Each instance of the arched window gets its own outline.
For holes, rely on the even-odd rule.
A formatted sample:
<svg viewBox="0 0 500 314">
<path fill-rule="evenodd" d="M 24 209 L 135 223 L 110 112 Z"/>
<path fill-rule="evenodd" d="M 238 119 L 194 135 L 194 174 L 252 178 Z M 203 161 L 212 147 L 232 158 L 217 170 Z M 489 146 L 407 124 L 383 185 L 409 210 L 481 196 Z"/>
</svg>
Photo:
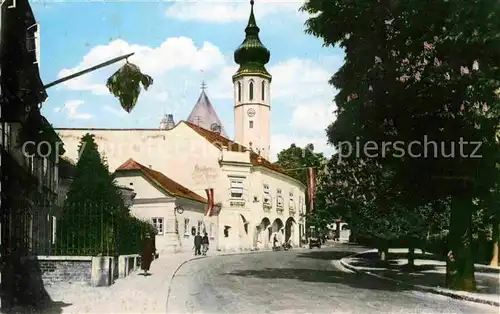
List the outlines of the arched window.
<svg viewBox="0 0 500 314">
<path fill-rule="evenodd" d="M 264 102 L 265 99 L 265 90 L 266 84 L 265 86 L 265 82 L 264 79 L 261 83 L 261 97 Z"/>
<path fill-rule="evenodd" d="M 250 81 L 249 86 L 249 100 L 253 100 L 254 96 L 254 85 L 253 81 Z"/>
<path fill-rule="evenodd" d="M 237 94 L 238 100 L 239 101 L 241 101 L 242 93 L 242 87 L 241 82 L 238 82 L 237 85 L 238 85 L 237 90 L 238 96 Z"/>
</svg>

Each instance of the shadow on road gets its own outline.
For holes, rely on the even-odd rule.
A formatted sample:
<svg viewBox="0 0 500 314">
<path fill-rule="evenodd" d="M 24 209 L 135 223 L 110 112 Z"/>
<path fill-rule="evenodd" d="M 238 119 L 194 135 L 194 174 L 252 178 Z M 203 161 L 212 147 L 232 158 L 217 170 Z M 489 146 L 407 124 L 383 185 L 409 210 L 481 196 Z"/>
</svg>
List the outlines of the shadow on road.
<svg viewBox="0 0 500 314">
<path fill-rule="evenodd" d="M 356 253 L 352 251 L 323 251 L 317 250 L 319 251 L 312 251 L 305 253 L 297 254 L 297 257 L 300 258 L 321 259 L 322 260 L 335 260 L 354 255 Z"/>
<path fill-rule="evenodd" d="M 22 260 L 19 258 L 12 257 L 8 259 L 2 272 L 1 293 L 1 309 L 3 313 L 35 313 L 58 314 L 64 311 L 61 309 L 72 304 L 57 301 L 53 301 L 48 293 L 45 289 L 39 262 L 36 258 Z"/>
<path fill-rule="evenodd" d="M 236 271 L 225 274 L 226 275 L 245 277 L 251 277 L 267 279 L 291 279 L 300 280 L 305 282 L 326 283 L 330 283 L 346 285 L 350 286 L 354 288 L 372 290 L 399 291 L 405 290 L 405 288 L 393 284 L 389 284 L 380 280 L 360 274 L 343 272 L 339 270 L 320 270 L 308 269 L 286 268 L 266 268 L 259 270 L 246 270 Z"/>
</svg>

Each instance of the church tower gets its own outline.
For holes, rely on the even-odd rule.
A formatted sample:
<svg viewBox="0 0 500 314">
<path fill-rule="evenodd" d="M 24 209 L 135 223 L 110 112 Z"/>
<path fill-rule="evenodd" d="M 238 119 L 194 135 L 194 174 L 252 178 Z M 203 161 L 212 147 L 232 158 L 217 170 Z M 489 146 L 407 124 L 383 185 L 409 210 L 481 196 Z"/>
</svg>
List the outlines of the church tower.
<svg viewBox="0 0 500 314">
<path fill-rule="evenodd" d="M 251 10 L 248 24 L 245 30 L 246 35 L 244 40 L 240 46 L 234 51 L 234 60 L 240 66 L 237 72 L 232 77 L 234 88 L 234 111 L 235 141 L 250 148 L 255 152 L 267 159 L 269 158 L 270 142 L 270 85 L 272 78 L 265 68 L 270 59 L 270 52 L 262 43 L 259 38 L 259 34 L 260 30 L 256 23 L 253 10 L 254 1 L 250 0 Z"/>
</svg>

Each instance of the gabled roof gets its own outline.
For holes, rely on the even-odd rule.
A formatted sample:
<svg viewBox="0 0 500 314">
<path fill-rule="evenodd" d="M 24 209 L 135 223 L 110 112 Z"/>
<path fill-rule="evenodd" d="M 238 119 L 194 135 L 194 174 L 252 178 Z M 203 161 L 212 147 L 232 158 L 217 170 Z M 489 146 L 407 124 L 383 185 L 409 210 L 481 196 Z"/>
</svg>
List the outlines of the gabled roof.
<svg viewBox="0 0 500 314">
<path fill-rule="evenodd" d="M 226 133 L 218 116 L 214 108 L 204 90 L 203 89 L 196 103 L 187 120 L 189 122 L 195 125 L 197 125 L 207 130 L 212 130 L 212 125 L 217 124 L 221 129 L 221 133 L 225 135 Z"/>
<path fill-rule="evenodd" d="M 221 135 L 186 121 L 183 121 L 184 123 L 215 146 L 220 149 L 224 146 L 228 147 L 228 151 L 235 151 L 233 152 L 241 151 L 241 152 L 250 150 L 248 148 L 232 141 Z M 255 166 L 262 166 L 285 175 L 291 178 L 282 168 L 278 166 L 271 163 L 271 162 L 252 151 L 250 153 L 250 157 L 251 163 Z"/>
<path fill-rule="evenodd" d="M 199 195 L 176 182 L 159 172 L 144 166 L 132 159 L 130 159 L 117 168 L 115 172 L 122 173 L 137 171 L 141 172 L 143 176 L 151 181 L 159 188 L 168 194 L 182 198 L 188 199 L 203 203 L 207 203 L 207 200 Z"/>
</svg>

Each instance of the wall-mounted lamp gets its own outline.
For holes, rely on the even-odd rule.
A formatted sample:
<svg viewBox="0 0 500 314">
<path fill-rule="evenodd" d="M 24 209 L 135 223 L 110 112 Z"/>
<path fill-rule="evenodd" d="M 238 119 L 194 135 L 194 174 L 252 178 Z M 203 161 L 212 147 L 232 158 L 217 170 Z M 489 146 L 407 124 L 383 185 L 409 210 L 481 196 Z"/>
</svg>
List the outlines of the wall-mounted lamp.
<svg viewBox="0 0 500 314">
<path fill-rule="evenodd" d="M 184 208 L 181 206 L 177 206 L 174 208 L 175 212 L 177 212 L 178 214 L 182 214 L 184 212 Z"/>
</svg>

